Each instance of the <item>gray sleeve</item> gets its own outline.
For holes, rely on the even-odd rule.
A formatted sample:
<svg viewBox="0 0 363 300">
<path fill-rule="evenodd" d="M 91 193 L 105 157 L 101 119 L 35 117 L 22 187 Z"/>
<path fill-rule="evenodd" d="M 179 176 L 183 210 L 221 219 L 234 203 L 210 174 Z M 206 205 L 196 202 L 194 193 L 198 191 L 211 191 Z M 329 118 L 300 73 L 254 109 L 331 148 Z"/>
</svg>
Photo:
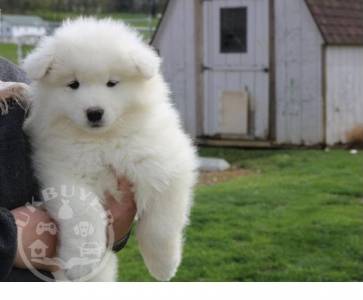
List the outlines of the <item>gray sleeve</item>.
<svg viewBox="0 0 363 300">
<path fill-rule="evenodd" d="M 3 81 L 10 81 L 17 82 L 30 83 L 30 81 L 27 77 L 24 71 L 18 67 L 18 66 L 4 58 L 0 57 L 0 80 Z"/>
<path fill-rule="evenodd" d="M 14 218 L 8 209 L 0 207 L 0 281 L 6 280 L 7 277 L 12 270 L 17 248 L 17 230 Z M 7 60 L 0 57 L 0 81 L 9 81 L 29 83 L 29 81 L 24 71 L 14 64 Z M 17 123 L 21 124 L 21 118 L 15 117 L 16 109 L 13 114 L 9 114 L 0 118 L 1 122 L 0 123 L 0 145 L 4 145 L 4 141 L 9 137 L 4 134 L 6 128 L 21 128 L 21 125 L 17 125 Z M 8 152 L 2 152 L 0 148 L 0 157 L 9 158 Z M 2 184 L 4 184 L 2 178 L 3 174 L 1 174 L 0 179 Z M 13 130 L 12 133 L 14 134 L 18 132 Z M 14 125 L 14 127 L 10 127 L 10 125 Z M 0 168 L 4 168 L 2 164 Z M 20 146 L 22 144 L 17 142 Z M 1 171 L 6 171 L 6 169 Z"/>
</svg>

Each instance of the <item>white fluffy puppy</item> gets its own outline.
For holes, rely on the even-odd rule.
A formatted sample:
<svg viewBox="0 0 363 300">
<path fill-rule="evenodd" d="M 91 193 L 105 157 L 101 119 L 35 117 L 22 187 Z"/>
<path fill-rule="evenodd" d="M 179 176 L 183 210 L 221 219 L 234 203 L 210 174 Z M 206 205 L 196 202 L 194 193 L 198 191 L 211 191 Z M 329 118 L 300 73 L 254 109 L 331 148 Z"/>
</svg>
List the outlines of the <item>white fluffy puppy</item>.
<svg viewBox="0 0 363 300">
<path fill-rule="evenodd" d="M 107 189 L 122 201 L 117 189 L 116 176 L 125 175 L 134 184 L 138 221 L 136 234 L 142 256 L 150 273 L 159 280 L 168 280 L 173 277 L 180 263 L 182 254 L 183 230 L 187 223 L 192 201 L 192 191 L 196 178 L 197 159 L 191 141 L 183 131 L 178 114 L 171 104 L 168 88 L 160 72 L 160 60 L 156 53 L 142 41 L 136 32 L 124 24 L 108 19 L 81 18 L 73 21 L 68 21 L 51 36 L 43 39 L 38 46 L 25 60 L 23 66 L 32 82 L 30 89 L 32 100 L 31 113 L 25 124 L 25 130 L 30 135 L 34 150 L 33 159 L 35 171 L 43 189 L 62 186 L 72 186 L 81 187 L 96 194 L 98 203 L 104 202 L 104 194 Z M 68 261 L 78 255 L 81 242 L 106 244 L 106 221 L 100 217 L 102 209 L 89 209 L 95 206 L 94 199 L 81 201 L 82 195 L 75 193 L 70 200 L 76 222 L 59 218 L 63 199 L 54 192 L 57 201 L 46 202 L 47 210 L 60 226 L 60 243 L 58 254 L 62 261 Z M 117 262 L 114 256 L 106 265 L 86 280 L 108 281 L 116 279 Z M 64 273 L 69 280 L 78 280 L 97 268 L 98 262 L 91 265 L 65 268 Z M 94 230 L 84 241 L 73 237 L 74 226 L 79 221 L 92 223 Z"/>
</svg>

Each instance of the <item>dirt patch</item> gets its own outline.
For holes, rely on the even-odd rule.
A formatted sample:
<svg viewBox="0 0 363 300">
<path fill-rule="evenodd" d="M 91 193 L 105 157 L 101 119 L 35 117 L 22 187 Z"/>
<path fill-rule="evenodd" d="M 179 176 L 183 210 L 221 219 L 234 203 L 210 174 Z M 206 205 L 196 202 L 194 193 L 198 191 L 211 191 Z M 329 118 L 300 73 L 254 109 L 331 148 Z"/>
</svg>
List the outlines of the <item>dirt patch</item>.
<svg viewBox="0 0 363 300">
<path fill-rule="evenodd" d="M 232 168 L 230 169 L 225 171 L 217 172 L 201 172 L 199 176 L 198 185 L 203 186 L 209 186 L 229 181 L 238 177 L 247 176 L 251 175 L 252 173 L 251 171 L 243 169 L 237 168 Z"/>
</svg>

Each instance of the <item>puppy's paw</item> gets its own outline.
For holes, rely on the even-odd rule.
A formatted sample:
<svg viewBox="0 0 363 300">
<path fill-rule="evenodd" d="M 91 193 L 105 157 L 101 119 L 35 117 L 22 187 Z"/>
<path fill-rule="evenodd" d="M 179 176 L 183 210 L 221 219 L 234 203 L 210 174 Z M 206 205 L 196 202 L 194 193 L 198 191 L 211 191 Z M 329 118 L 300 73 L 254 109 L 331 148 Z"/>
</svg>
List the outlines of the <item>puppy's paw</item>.
<svg viewBox="0 0 363 300">
<path fill-rule="evenodd" d="M 102 261 L 101 257 L 96 258 L 98 257 L 94 256 L 96 257 L 85 257 L 81 258 L 75 257 L 76 258 L 71 258 L 65 266 L 65 274 L 68 280 L 73 281 L 88 281 L 95 273 L 99 271 L 100 265 Z"/>
<path fill-rule="evenodd" d="M 83 281 L 87 280 L 87 277 L 92 274 L 93 270 L 97 267 L 93 265 L 77 265 L 65 271 L 65 274 L 68 280 L 73 281 Z"/>
<path fill-rule="evenodd" d="M 156 261 L 152 261 L 148 263 L 146 263 L 147 266 L 149 271 L 153 277 L 159 281 L 170 281 L 175 275 L 180 264 L 181 258 L 179 257 L 175 257 L 173 258 L 165 258 L 161 261 L 157 262 Z"/>
<path fill-rule="evenodd" d="M 91 277 L 89 281 L 98 282 L 115 282 L 117 279 L 118 271 L 118 267 L 117 258 L 116 254 L 111 251 L 108 251 L 103 262 L 95 273 L 95 275 Z"/>
</svg>

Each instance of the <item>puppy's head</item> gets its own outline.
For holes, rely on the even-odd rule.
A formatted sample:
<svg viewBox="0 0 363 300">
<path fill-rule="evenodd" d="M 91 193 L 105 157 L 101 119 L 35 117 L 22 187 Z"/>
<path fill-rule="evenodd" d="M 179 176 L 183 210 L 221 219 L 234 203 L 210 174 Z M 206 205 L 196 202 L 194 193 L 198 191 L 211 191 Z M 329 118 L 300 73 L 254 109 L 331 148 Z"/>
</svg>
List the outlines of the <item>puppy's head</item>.
<svg viewBox="0 0 363 300">
<path fill-rule="evenodd" d="M 122 22 L 113 21 L 109 19 L 99 20 L 92 18 L 81 18 L 73 21 L 67 21 L 53 35 L 42 40 L 39 45 L 24 61 L 23 67 L 30 78 L 35 84 L 36 93 L 34 101 L 41 101 L 41 104 L 54 121 L 58 119 L 66 119 L 76 126 L 88 131 L 95 131 L 106 130 L 123 117 L 128 110 L 144 104 L 148 97 L 147 88 L 153 80 L 159 73 L 160 60 L 156 53 L 149 46 L 145 44 L 137 33 Z"/>
</svg>

